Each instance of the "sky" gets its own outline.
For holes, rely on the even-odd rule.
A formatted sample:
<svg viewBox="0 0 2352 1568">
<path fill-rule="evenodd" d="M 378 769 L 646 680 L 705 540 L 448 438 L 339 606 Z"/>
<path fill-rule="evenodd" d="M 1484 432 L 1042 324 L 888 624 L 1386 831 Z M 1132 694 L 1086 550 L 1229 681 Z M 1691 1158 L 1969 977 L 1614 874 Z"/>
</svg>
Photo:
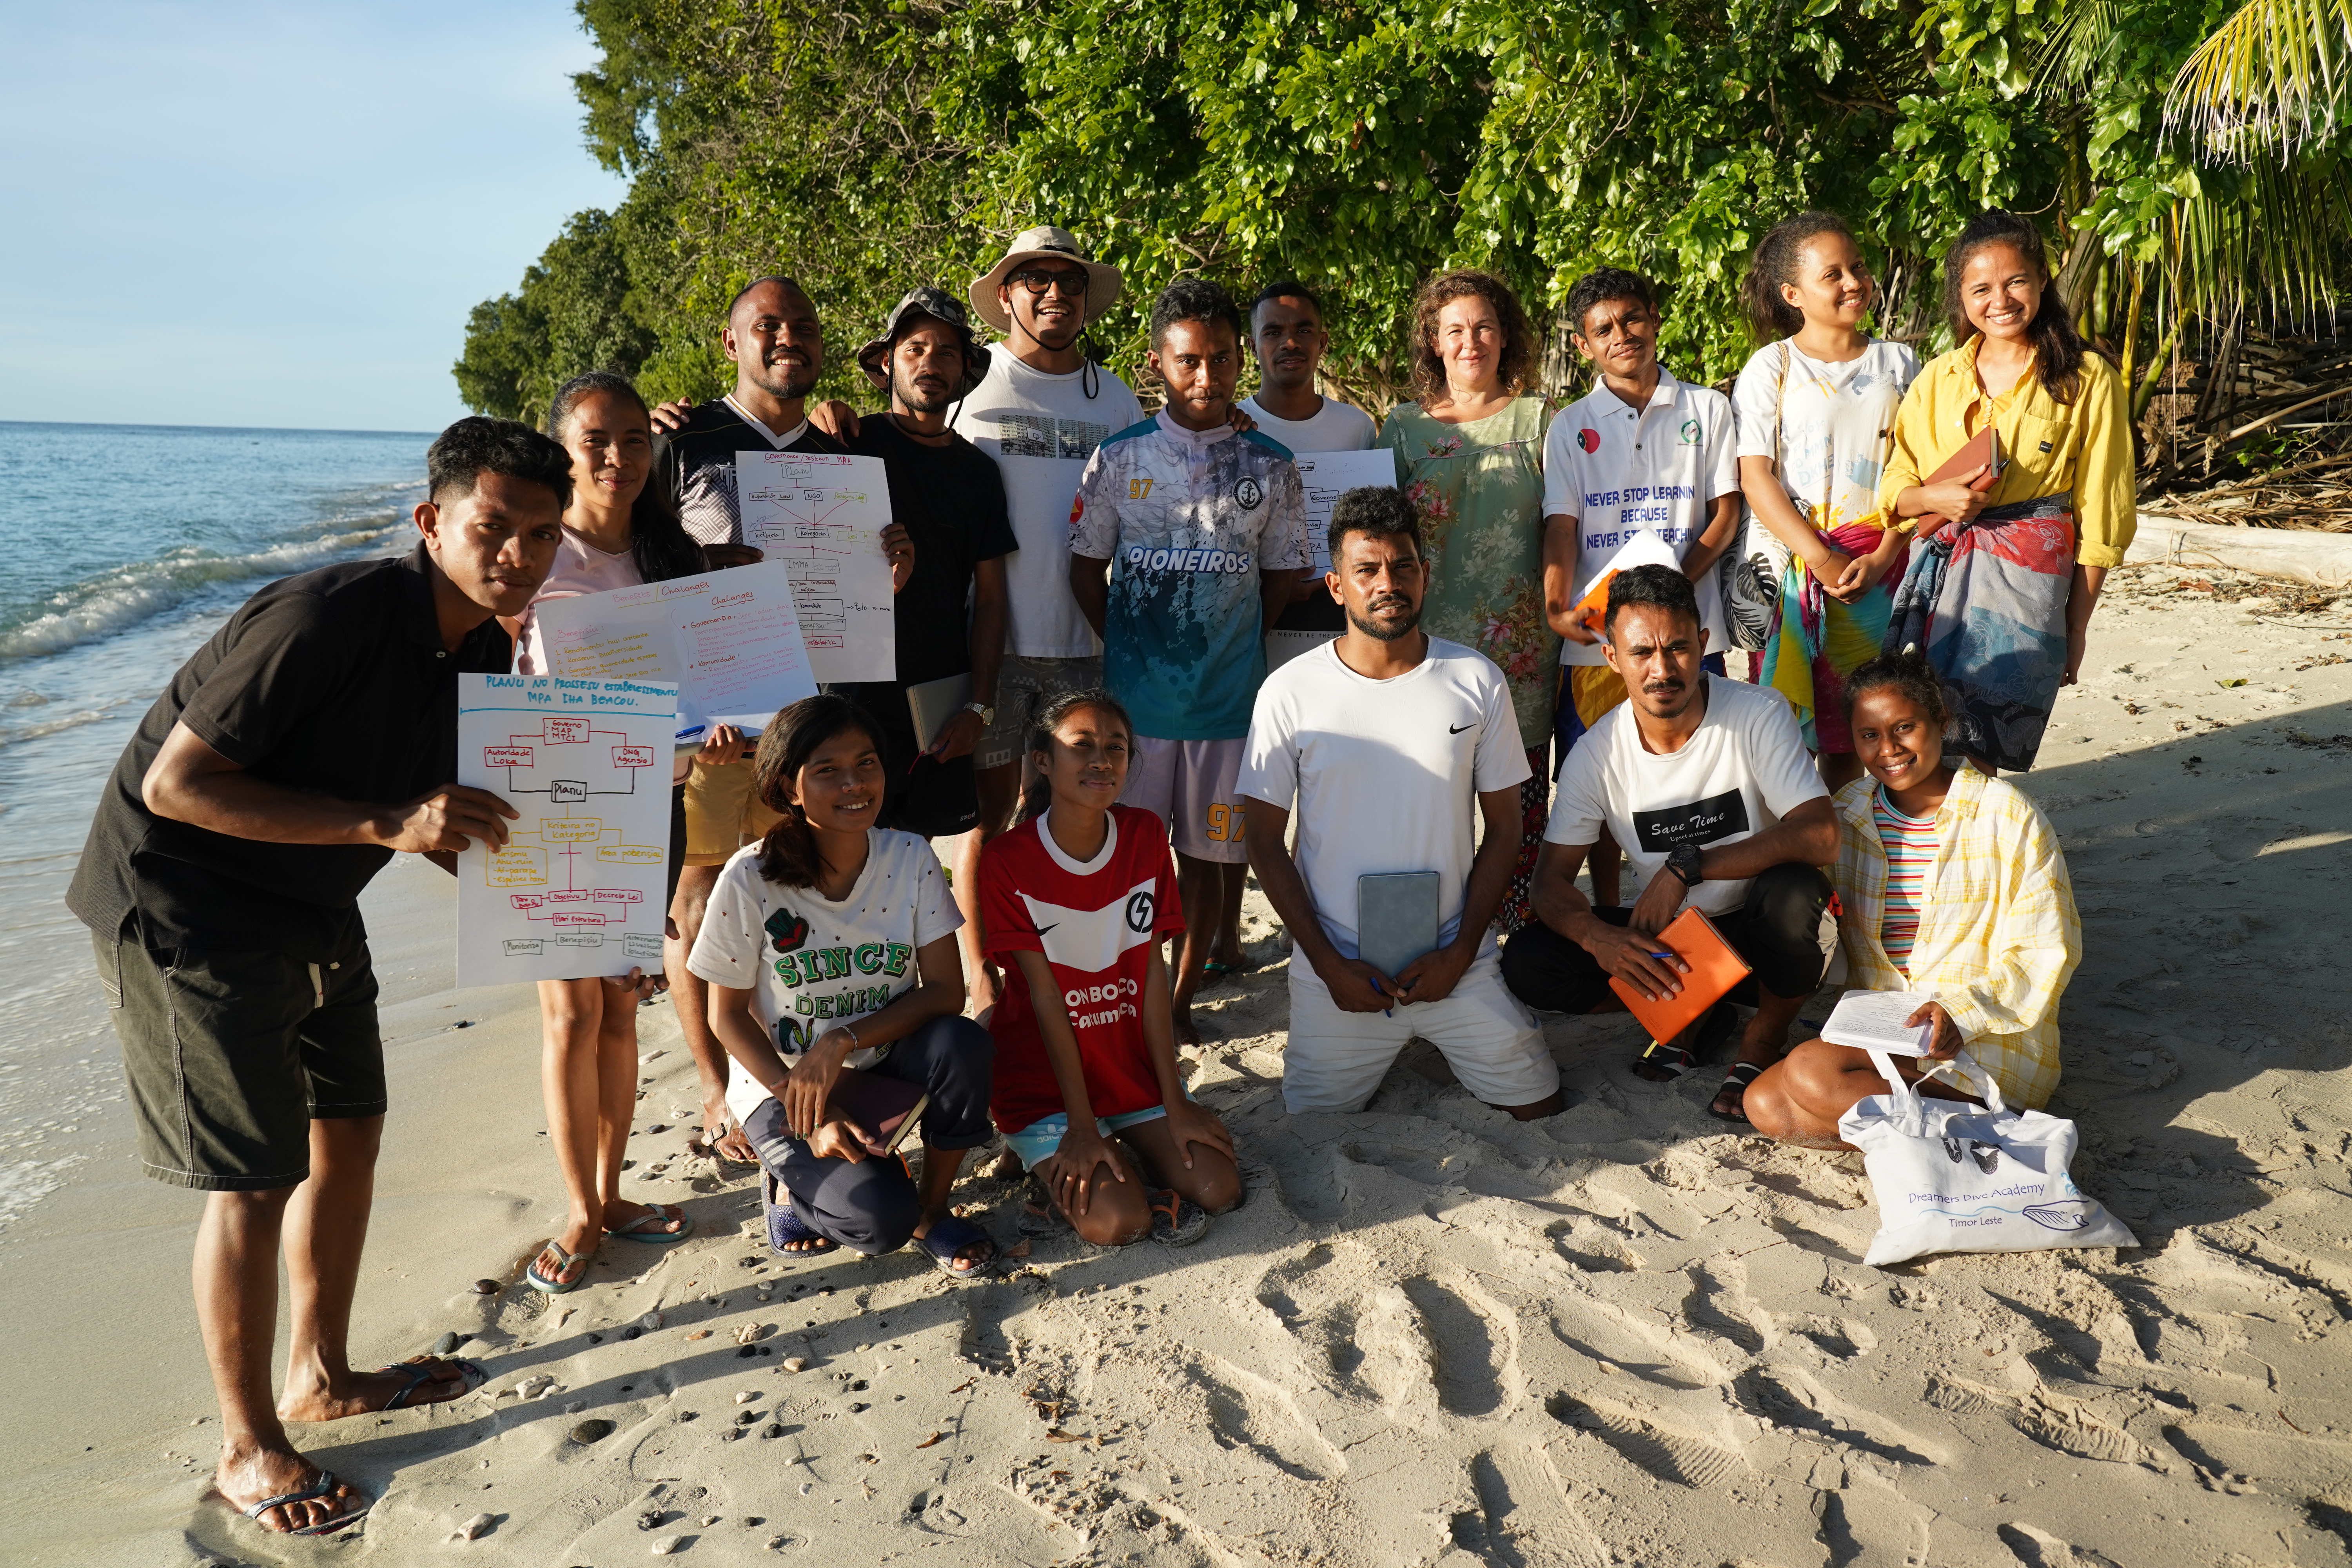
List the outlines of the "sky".
<svg viewBox="0 0 2352 1568">
<path fill-rule="evenodd" d="M 405 4 L 75 1 L 64 5 L 0 2 L 0 419 L 433 431 L 465 413 L 450 373 L 473 304 L 510 289 L 572 212 L 618 203 L 626 183 L 601 168 L 583 147 L 570 77 L 596 59 L 568 0 L 405 0 Z"/>
</svg>

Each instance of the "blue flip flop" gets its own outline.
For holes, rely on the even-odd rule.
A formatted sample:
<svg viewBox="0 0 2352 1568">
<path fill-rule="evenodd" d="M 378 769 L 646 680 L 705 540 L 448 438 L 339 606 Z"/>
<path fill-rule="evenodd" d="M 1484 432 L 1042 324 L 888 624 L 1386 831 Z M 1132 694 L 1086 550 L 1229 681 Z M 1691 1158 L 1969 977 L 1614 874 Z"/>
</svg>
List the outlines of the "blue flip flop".
<svg viewBox="0 0 2352 1568">
<path fill-rule="evenodd" d="M 413 1394 L 433 1379 L 433 1373 L 443 1364 L 452 1365 L 461 1370 L 463 1387 L 446 1399 L 429 1401 L 424 1403 L 448 1403 L 478 1389 L 488 1380 L 487 1370 L 472 1361 L 452 1358 L 425 1357 L 420 1360 L 393 1364 L 378 1369 L 381 1374 L 403 1374 L 409 1380 L 378 1409 L 383 1413 L 407 1407 Z"/>
<path fill-rule="evenodd" d="M 935 1222 L 926 1236 L 914 1238 L 914 1245 L 927 1254 L 940 1272 L 961 1282 L 992 1276 L 1000 1251 L 992 1235 L 976 1224 L 950 1214 Z M 985 1244 L 990 1249 L 988 1255 L 968 1268 L 955 1268 L 958 1254 L 977 1244 Z"/>
<path fill-rule="evenodd" d="M 694 1220 L 678 1205 L 654 1205 L 648 1206 L 646 1214 L 618 1228 L 606 1227 L 604 1234 L 610 1237 L 654 1245 L 671 1245 L 687 1239 L 695 1233 Z M 672 1222 L 682 1222 L 682 1228 L 674 1232 L 645 1228 Z"/>
<path fill-rule="evenodd" d="M 583 1266 L 578 1276 L 566 1284 L 561 1278 L 574 1263 L 586 1261 L 570 1253 L 560 1242 L 552 1239 L 541 1249 L 526 1270 L 526 1283 L 534 1289 L 550 1295 L 568 1293 L 585 1284 L 586 1273 Z M 551 1249 L 561 1260 L 553 1276 L 543 1275 L 539 1268 L 540 1258 Z"/>
</svg>

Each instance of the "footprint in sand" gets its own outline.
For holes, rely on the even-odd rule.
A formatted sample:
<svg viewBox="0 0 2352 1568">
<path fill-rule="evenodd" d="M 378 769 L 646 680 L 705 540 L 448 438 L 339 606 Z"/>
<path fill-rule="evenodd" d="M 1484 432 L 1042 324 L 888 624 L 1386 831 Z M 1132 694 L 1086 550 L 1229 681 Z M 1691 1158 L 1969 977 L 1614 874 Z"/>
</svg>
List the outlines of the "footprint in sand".
<svg viewBox="0 0 2352 1568">
<path fill-rule="evenodd" d="M 1560 1423 L 1591 1434 L 1629 1463 L 1655 1479 L 1696 1489 L 1711 1489 L 1746 1472 L 1748 1467 L 1736 1450 L 1695 1435 L 1657 1425 L 1608 1402 L 1584 1402 L 1563 1394 L 1548 1400 L 1546 1409 Z"/>
</svg>

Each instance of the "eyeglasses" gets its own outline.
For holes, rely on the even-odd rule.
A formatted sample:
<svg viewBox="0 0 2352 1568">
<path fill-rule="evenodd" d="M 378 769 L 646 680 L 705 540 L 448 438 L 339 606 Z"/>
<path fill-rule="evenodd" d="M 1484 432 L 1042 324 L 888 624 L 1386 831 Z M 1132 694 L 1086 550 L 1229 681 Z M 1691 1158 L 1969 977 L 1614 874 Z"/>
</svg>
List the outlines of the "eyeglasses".
<svg viewBox="0 0 2352 1568">
<path fill-rule="evenodd" d="M 1066 297 L 1083 298 L 1089 289 L 1090 276 L 1083 270 L 1048 270 L 1041 268 L 1025 268 L 1008 275 L 1007 282 L 1021 286 L 1033 295 L 1041 296 L 1050 289 L 1056 289 Z"/>
</svg>

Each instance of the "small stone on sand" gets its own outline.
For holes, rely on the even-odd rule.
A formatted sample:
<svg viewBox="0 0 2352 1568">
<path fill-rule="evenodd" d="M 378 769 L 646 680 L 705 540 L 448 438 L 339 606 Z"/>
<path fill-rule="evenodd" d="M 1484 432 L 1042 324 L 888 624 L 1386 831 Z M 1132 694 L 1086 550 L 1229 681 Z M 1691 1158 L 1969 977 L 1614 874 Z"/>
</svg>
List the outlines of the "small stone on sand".
<svg viewBox="0 0 2352 1568">
<path fill-rule="evenodd" d="M 738 1393 L 734 1397 L 734 1402 L 739 1405 L 747 1405 L 756 1402 L 760 1396 L 758 1391 L 745 1390 Z"/>
<path fill-rule="evenodd" d="M 569 1436 L 573 1442 L 583 1445 L 593 1444 L 610 1435 L 614 1429 L 614 1422 L 603 1418 L 593 1418 L 578 1423 L 571 1430 Z"/>
<path fill-rule="evenodd" d="M 683 1542 L 683 1537 L 667 1537 L 653 1542 L 652 1554 L 658 1555 L 673 1554 L 680 1549 Z"/>
<path fill-rule="evenodd" d="M 446 1331 L 440 1335 L 433 1343 L 430 1353 L 436 1356 L 446 1356 L 453 1353 L 463 1340 L 454 1331 Z"/>
<path fill-rule="evenodd" d="M 784 1435 L 784 1428 L 781 1423 L 771 1423 L 761 1430 L 762 1438 L 773 1438 L 780 1437 Z"/>
<path fill-rule="evenodd" d="M 501 1288 L 499 1281 L 488 1279 L 478 1279 L 470 1288 L 473 1293 L 480 1295 L 493 1295 L 498 1293 Z"/>
<path fill-rule="evenodd" d="M 781 1364 L 784 1371 L 794 1373 L 803 1370 L 807 1364 L 805 1358 L 794 1356 L 785 1358 Z"/>
<path fill-rule="evenodd" d="M 478 1539 L 491 1527 L 494 1521 L 494 1515 L 485 1512 L 476 1514 L 457 1527 L 447 1539 L 450 1542 L 470 1542 Z"/>
</svg>

